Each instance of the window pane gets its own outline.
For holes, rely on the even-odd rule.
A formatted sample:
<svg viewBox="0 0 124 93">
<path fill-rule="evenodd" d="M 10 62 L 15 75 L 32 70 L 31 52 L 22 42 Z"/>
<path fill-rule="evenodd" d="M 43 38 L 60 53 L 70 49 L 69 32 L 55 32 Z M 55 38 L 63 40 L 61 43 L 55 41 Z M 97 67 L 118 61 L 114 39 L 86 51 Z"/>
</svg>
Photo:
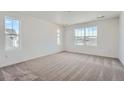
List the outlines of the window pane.
<svg viewBox="0 0 124 93">
<path fill-rule="evenodd" d="M 90 34 L 90 28 L 87 27 L 85 30 L 86 35 L 84 36 L 89 36 Z"/>
<path fill-rule="evenodd" d="M 5 17 L 5 28 L 8 29 L 12 29 L 12 19 L 8 18 L 10 17 Z"/>
<path fill-rule="evenodd" d="M 82 32 L 81 29 L 78 29 L 78 36 L 82 36 Z"/>
<path fill-rule="evenodd" d="M 19 46 L 19 20 L 13 20 L 13 19 L 9 17 L 5 17 L 5 39 L 6 37 L 5 44 L 6 44 L 5 47 L 6 50 L 11 50 L 12 49 L 20 47 Z"/>
<path fill-rule="evenodd" d="M 57 29 L 57 45 L 60 45 L 61 44 L 61 40 L 60 37 L 61 39 L 61 34 L 60 29 Z"/>
<path fill-rule="evenodd" d="M 13 20 L 13 30 L 17 33 L 15 34 L 19 34 L 19 21 L 17 20 Z"/>
<path fill-rule="evenodd" d="M 84 27 L 82 30 L 82 35 L 84 38 L 85 33 L 84 32 Z"/>
<path fill-rule="evenodd" d="M 95 26 L 91 26 L 93 27 L 86 28 L 89 30 L 86 30 L 86 34 L 87 32 L 85 39 L 85 41 L 86 45 L 95 46 L 97 45 L 97 27 Z"/>
<path fill-rule="evenodd" d="M 75 44 L 78 45 L 84 45 L 84 29 L 80 28 L 79 29 L 75 29 Z"/>
</svg>

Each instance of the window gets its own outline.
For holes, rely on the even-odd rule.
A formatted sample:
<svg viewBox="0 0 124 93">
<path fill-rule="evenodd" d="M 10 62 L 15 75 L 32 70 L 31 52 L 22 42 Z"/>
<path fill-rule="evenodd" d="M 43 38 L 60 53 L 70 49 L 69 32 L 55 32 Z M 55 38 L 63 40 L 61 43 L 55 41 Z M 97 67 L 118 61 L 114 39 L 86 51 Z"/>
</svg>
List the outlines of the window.
<svg viewBox="0 0 124 93">
<path fill-rule="evenodd" d="M 97 26 L 89 26 L 91 27 L 87 27 L 75 29 L 75 44 L 78 45 L 83 45 L 92 46 L 96 46 L 97 44 Z"/>
<path fill-rule="evenodd" d="M 57 45 L 60 45 L 61 43 L 60 38 L 60 34 L 61 34 L 59 29 L 57 29 Z"/>
<path fill-rule="evenodd" d="M 10 50 L 16 48 L 20 47 L 19 46 L 19 20 L 14 19 L 9 17 L 5 17 L 5 41 L 6 39 L 5 44 L 6 44 L 5 47 L 6 50 Z"/>
<path fill-rule="evenodd" d="M 85 36 L 84 32 L 85 32 L 84 28 L 78 28 L 80 29 L 75 29 L 75 41 L 76 45 L 84 45 L 84 36 Z"/>
</svg>

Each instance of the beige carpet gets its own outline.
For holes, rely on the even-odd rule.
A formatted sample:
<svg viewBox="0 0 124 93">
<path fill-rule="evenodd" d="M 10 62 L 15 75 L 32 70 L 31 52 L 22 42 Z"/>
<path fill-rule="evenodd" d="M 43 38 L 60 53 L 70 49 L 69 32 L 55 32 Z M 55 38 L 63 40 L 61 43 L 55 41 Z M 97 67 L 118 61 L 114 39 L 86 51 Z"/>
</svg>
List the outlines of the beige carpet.
<svg viewBox="0 0 124 93">
<path fill-rule="evenodd" d="M 61 80 L 68 81 L 90 81 L 98 81 L 105 80 L 103 81 L 110 80 L 108 81 L 115 80 L 124 80 L 124 68 L 123 66 L 118 60 L 110 58 L 101 57 L 88 55 L 65 52 L 63 52 L 54 55 L 43 57 L 32 60 L 18 64 L 2 68 L 0 68 L 0 80 L 4 80 L 13 81 L 15 80 L 20 81 L 25 81 L 23 80 L 30 81 L 32 80 L 37 81 L 35 80 L 44 81 L 63 81 Z"/>
</svg>

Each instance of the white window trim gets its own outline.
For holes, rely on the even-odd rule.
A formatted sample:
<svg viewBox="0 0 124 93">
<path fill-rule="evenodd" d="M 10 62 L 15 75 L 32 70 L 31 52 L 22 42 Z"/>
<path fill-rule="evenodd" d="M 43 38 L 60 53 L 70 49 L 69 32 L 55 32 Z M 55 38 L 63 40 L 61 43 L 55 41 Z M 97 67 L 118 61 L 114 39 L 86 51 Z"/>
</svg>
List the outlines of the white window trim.
<svg viewBox="0 0 124 93">
<path fill-rule="evenodd" d="M 89 26 L 76 27 L 74 30 L 74 45 L 77 46 L 88 46 L 97 47 L 98 45 L 98 25 L 87 25 Z M 90 37 L 91 36 L 86 36 L 86 30 L 85 29 L 88 27 L 92 27 L 95 26 L 97 27 L 97 32 L 96 41 L 96 45 L 87 45 L 86 42 L 86 37 Z M 78 45 L 77 43 L 76 45 L 75 33 L 75 29 L 79 29 L 77 28 L 82 29 L 84 28 L 84 35 L 83 43 Z M 93 37 L 92 35 L 91 37 Z M 83 37 L 83 36 L 82 35 L 82 37 Z"/>
<path fill-rule="evenodd" d="M 19 35 L 18 33 L 19 41 L 19 46 L 16 48 L 10 49 L 6 49 L 6 37 L 5 39 L 5 47 L 4 47 L 6 51 L 12 51 L 10 50 L 20 49 L 21 47 L 21 23 L 20 18 L 11 16 L 4 16 L 4 21 L 3 19 L 4 27 L 4 31 L 5 31 L 6 30 L 5 23 L 5 17 L 8 17 L 12 19 L 13 20 L 19 20 Z M 6 36 L 6 33 L 4 32 L 5 35 Z"/>
</svg>

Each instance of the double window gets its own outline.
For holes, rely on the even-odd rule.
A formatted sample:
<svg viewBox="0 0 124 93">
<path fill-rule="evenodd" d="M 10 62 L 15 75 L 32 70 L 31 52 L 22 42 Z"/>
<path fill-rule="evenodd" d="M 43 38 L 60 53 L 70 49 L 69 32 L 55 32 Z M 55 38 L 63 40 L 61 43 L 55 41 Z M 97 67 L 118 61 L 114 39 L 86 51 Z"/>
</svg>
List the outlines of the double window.
<svg viewBox="0 0 124 93">
<path fill-rule="evenodd" d="M 82 45 L 93 46 L 97 46 L 97 26 L 91 26 L 87 27 L 77 28 L 75 30 L 75 45 Z"/>
<path fill-rule="evenodd" d="M 6 44 L 5 47 L 6 50 L 10 50 L 16 48 L 20 47 L 19 46 L 19 25 L 20 27 L 19 23 L 20 25 L 19 20 L 14 19 L 10 17 L 6 16 L 5 19 L 5 41 L 6 39 L 5 44 Z"/>
</svg>

